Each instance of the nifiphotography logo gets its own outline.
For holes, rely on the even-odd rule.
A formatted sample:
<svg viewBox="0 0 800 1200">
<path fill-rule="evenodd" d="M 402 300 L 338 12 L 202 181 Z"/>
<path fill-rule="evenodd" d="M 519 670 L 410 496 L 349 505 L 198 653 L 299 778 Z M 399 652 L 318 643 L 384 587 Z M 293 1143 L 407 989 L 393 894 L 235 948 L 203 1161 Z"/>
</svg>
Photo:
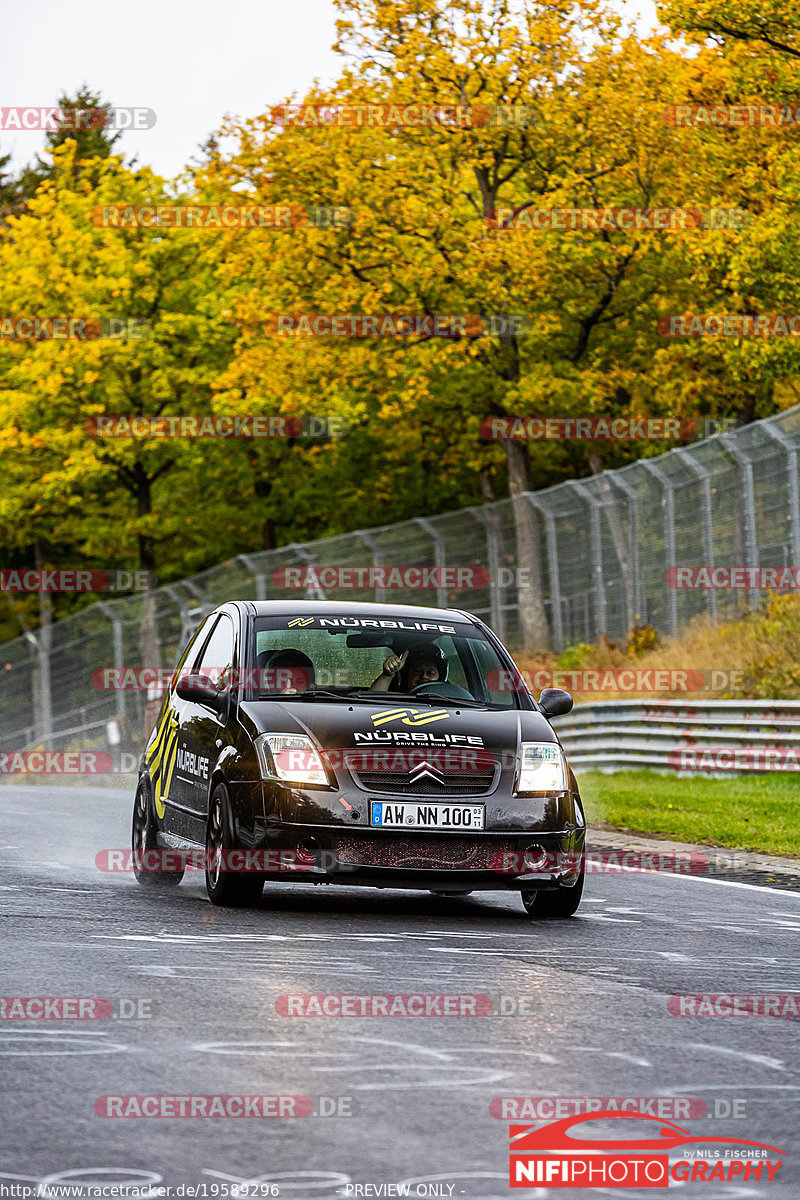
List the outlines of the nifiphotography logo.
<svg viewBox="0 0 800 1200">
<path fill-rule="evenodd" d="M 567 1118 L 539 1126 L 510 1124 L 510 1151 L 509 1184 L 512 1188 L 544 1185 L 549 1188 L 599 1187 L 604 1188 L 664 1188 L 689 1182 L 773 1182 L 782 1164 L 782 1151 L 768 1144 L 712 1135 L 696 1136 L 672 1122 L 656 1121 L 646 1114 L 609 1110 Z M 630 1137 L 631 1127 L 624 1127 L 617 1136 L 597 1135 L 593 1122 L 616 1120 L 643 1122 L 641 1137 Z"/>
</svg>

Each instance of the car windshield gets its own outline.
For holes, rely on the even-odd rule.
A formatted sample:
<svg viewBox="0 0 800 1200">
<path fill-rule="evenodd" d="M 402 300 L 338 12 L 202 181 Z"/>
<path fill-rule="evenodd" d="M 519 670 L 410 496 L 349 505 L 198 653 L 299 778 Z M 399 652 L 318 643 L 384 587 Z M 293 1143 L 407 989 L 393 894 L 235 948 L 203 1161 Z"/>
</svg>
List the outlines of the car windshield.
<svg viewBox="0 0 800 1200">
<path fill-rule="evenodd" d="M 390 700 L 394 697 L 411 697 L 424 701 L 426 696 L 438 703 L 505 708 L 520 708 L 519 695 L 524 686 L 511 660 L 500 654 L 480 629 L 466 622 L 446 623 L 389 616 L 380 618 L 311 616 L 260 617 L 254 620 L 255 641 L 250 697 L 267 698 L 292 695 L 308 699 L 319 693 L 321 699 Z"/>
</svg>

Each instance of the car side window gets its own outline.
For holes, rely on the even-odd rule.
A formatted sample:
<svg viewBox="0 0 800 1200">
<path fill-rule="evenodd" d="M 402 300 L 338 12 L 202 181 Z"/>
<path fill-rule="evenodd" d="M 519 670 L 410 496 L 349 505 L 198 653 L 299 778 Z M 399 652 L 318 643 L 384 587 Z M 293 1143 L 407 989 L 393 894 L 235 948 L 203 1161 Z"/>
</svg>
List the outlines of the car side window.
<svg viewBox="0 0 800 1200">
<path fill-rule="evenodd" d="M 173 692 L 181 675 L 191 669 L 192 662 L 196 659 L 205 639 L 216 619 L 216 614 L 210 614 L 203 619 L 189 640 L 179 657 L 169 685 L 169 690 Z"/>
<path fill-rule="evenodd" d="M 469 691 L 469 686 L 458 651 L 451 635 L 443 635 L 437 639 L 436 643 L 447 658 L 448 666 L 448 672 L 447 677 L 448 681 Z"/>
<path fill-rule="evenodd" d="M 234 633 L 233 622 L 226 614 L 222 613 L 194 669 L 194 673 L 206 676 L 220 691 L 229 686 L 233 677 L 234 657 Z"/>
<path fill-rule="evenodd" d="M 496 654 L 488 644 L 477 640 L 471 640 L 470 645 L 474 653 L 481 678 L 488 694 L 488 699 L 491 704 L 509 707 L 514 707 L 516 702 L 512 684 L 514 674 L 509 670 L 499 670 Z"/>
</svg>

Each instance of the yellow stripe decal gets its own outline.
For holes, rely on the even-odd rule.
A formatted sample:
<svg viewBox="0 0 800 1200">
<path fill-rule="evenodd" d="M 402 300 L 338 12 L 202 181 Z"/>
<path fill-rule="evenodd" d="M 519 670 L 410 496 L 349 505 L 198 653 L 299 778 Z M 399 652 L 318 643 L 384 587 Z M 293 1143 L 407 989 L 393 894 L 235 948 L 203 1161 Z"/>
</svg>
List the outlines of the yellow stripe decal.
<svg viewBox="0 0 800 1200">
<path fill-rule="evenodd" d="M 175 737 L 167 753 L 164 758 L 164 769 L 161 774 L 167 780 L 162 788 L 160 798 L 156 792 L 156 810 L 160 819 L 163 819 L 165 812 L 165 805 L 164 801 L 168 798 L 170 786 L 177 758 L 178 738 L 176 729 L 175 732 Z"/>
<path fill-rule="evenodd" d="M 170 709 L 167 708 L 150 749 L 147 751 L 145 761 L 149 767 L 154 761 L 157 754 L 162 747 L 163 738 L 169 726 Z"/>
<path fill-rule="evenodd" d="M 157 779 L 163 776 L 163 768 L 165 760 L 168 756 L 171 748 L 172 741 L 177 735 L 177 729 L 171 729 L 163 744 L 162 748 L 154 758 L 150 766 L 151 780 L 155 789 Z"/>
</svg>

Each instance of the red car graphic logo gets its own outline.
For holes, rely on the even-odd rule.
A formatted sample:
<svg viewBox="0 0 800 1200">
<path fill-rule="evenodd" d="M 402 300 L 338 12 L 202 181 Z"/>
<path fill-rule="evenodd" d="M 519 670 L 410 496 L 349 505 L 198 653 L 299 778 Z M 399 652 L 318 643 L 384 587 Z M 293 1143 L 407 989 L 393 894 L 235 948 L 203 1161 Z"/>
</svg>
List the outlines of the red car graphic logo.
<svg viewBox="0 0 800 1200">
<path fill-rule="evenodd" d="M 562 1154 L 566 1152 L 585 1153 L 589 1151 L 601 1152 L 607 1148 L 615 1151 L 670 1150 L 685 1145 L 711 1142 L 749 1146 L 769 1150 L 777 1154 L 785 1153 L 773 1146 L 748 1140 L 713 1136 L 694 1136 L 683 1128 L 668 1122 L 661 1122 L 660 1136 L 653 1138 L 636 1138 L 622 1142 L 616 1138 L 582 1138 L 569 1133 L 573 1126 L 603 1119 L 644 1120 L 653 1123 L 653 1118 L 647 1114 L 607 1110 L 590 1114 L 572 1116 L 540 1127 L 516 1124 L 510 1125 L 510 1150 L 515 1153 L 533 1152 Z"/>
</svg>

